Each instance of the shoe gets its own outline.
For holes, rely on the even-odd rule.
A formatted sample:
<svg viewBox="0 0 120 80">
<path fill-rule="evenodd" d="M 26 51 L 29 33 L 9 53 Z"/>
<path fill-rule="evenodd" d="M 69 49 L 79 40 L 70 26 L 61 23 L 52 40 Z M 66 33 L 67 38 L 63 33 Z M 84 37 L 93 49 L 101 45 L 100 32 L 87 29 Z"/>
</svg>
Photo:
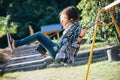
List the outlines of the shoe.
<svg viewBox="0 0 120 80">
<path fill-rule="evenodd" d="M 45 48 L 40 44 L 39 44 L 38 48 L 36 50 L 43 55 L 46 55 L 46 51 L 47 52 Z"/>
</svg>

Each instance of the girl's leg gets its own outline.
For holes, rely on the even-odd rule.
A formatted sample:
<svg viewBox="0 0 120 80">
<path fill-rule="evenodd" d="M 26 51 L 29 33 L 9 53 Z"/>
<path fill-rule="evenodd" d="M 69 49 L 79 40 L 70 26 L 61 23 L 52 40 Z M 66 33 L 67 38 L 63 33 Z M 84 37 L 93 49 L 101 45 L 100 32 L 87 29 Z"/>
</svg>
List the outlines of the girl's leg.
<svg viewBox="0 0 120 80">
<path fill-rule="evenodd" d="M 17 47 L 25 44 L 30 43 L 36 40 L 38 40 L 41 44 L 50 54 L 54 59 L 56 55 L 56 52 L 58 48 L 57 44 L 56 44 L 53 42 L 43 34 L 40 32 L 38 32 L 34 34 L 25 38 L 19 40 L 15 40 L 15 46 Z"/>
</svg>

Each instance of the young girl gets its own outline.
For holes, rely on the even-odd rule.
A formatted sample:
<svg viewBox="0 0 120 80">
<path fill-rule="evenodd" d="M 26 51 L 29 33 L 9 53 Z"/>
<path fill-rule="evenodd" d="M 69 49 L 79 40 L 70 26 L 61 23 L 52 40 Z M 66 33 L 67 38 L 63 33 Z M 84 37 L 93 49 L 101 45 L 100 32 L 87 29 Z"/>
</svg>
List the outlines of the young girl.
<svg viewBox="0 0 120 80">
<path fill-rule="evenodd" d="M 74 7 L 74 6 L 70 6 L 64 9 L 60 12 L 60 22 L 64 30 L 63 34 L 58 43 L 57 44 L 53 42 L 43 34 L 40 32 L 38 32 L 32 35 L 27 37 L 20 40 L 15 40 L 11 39 L 13 46 L 14 49 L 14 45 L 16 47 L 23 45 L 27 43 L 29 43 L 35 40 L 38 40 L 42 46 L 43 47 L 47 50 L 52 57 L 56 59 L 55 60 L 59 61 L 60 62 L 74 62 L 74 55 L 77 54 L 80 46 L 80 41 L 81 41 L 83 36 L 85 35 L 86 31 L 87 30 L 83 30 L 81 34 L 81 32 L 82 28 L 78 21 L 79 21 L 79 13 L 77 9 L 77 8 Z"/>
</svg>

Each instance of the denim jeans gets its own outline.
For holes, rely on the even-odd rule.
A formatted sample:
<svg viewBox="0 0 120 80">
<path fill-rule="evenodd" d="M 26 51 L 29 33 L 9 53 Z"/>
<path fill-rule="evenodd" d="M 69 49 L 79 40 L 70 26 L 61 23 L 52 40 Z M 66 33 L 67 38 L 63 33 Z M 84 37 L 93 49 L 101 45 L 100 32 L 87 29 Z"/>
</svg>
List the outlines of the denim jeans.
<svg viewBox="0 0 120 80">
<path fill-rule="evenodd" d="M 52 41 L 43 34 L 41 32 L 38 32 L 34 33 L 34 34 L 19 40 L 15 40 L 15 45 L 16 47 L 26 44 L 30 43 L 36 40 L 38 40 L 42 46 L 46 49 L 53 58 L 55 58 L 56 54 L 56 52 L 58 49 L 58 45 Z"/>
</svg>

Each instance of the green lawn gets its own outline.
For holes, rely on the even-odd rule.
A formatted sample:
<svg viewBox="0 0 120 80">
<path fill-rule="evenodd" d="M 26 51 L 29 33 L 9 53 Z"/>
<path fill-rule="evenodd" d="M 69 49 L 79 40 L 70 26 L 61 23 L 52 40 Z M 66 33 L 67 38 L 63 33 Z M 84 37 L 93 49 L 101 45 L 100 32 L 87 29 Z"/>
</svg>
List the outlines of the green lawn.
<svg viewBox="0 0 120 80">
<path fill-rule="evenodd" d="M 64 67 L 54 68 L 50 68 L 39 70 L 32 71 L 22 72 L 7 73 L 0 77 L 0 80 L 85 80 L 85 76 L 87 67 L 87 65 L 81 65 L 79 66 L 70 66 Z M 92 63 L 91 66 L 89 75 L 89 79 L 87 80 L 120 80 L 120 61 L 114 62 L 105 61 L 101 61 L 101 62 Z"/>
<path fill-rule="evenodd" d="M 92 49 L 91 48 L 91 44 L 82 44 L 84 45 L 80 45 L 80 50 Z M 95 43 L 94 47 L 97 48 L 103 47 L 108 45 L 104 42 L 105 43 L 99 42 L 97 43 Z"/>
</svg>

